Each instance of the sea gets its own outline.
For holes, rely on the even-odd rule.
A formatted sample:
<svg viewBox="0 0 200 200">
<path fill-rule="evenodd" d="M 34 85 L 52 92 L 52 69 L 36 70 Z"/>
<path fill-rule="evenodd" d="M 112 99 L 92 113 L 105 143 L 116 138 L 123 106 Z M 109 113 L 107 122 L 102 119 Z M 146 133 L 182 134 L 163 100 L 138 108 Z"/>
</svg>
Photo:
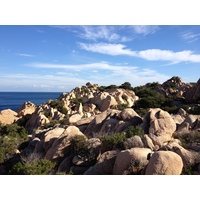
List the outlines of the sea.
<svg viewBox="0 0 200 200">
<path fill-rule="evenodd" d="M 26 102 L 29 101 L 36 105 L 39 105 L 46 102 L 50 99 L 52 100 L 56 100 L 62 93 L 60 92 L 0 92 L 0 111 L 4 110 L 5 109 L 10 109 L 14 111 L 17 111 L 20 106 Z"/>
</svg>

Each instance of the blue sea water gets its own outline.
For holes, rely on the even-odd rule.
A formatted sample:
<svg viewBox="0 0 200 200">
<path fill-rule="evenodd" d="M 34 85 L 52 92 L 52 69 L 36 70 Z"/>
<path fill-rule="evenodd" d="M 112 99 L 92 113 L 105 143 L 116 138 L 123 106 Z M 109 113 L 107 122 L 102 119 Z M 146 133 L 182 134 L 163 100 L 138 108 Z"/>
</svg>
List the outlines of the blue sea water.
<svg viewBox="0 0 200 200">
<path fill-rule="evenodd" d="M 18 111 L 16 110 L 24 103 L 28 101 L 29 101 L 35 104 L 35 105 L 39 105 L 46 102 L 50 99 L 54 100 L 58 98 L 62 93 L 60 92 L 0 92 L 0 111 L 6 109 L 10 109 L 14 111 Z"/>
</svg>

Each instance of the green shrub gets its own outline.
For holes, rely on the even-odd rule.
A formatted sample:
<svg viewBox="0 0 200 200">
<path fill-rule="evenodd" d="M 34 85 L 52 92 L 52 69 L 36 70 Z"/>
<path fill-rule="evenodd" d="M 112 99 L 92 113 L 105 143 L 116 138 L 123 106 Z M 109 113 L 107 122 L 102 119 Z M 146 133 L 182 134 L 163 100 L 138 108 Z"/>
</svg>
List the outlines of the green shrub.
<svg viewBox="0 0 200 200">
<path fill-rule="evenodd" d="M 126 132 L 126 138 L 129 138 L 136 135 L 140 136 L 144 135 L 144 131 L 141 127 L 137 126 L 136 127 L 132 126 L 129 126 L 127 131 Z"/>
<path fill-rule="evenodd" d="M 57 124 L 59 124 L 61 123 L 57 120 L 50 120 L 50 122 L 45 124 L 40 128 L 45 129 L 47 129 L 51 127 L 53 127 Z"/>
<path fill-rule="evenodd" d="M 53 108 L 57 108 L 58 111 L 64 114 L 67 114 L 68 112 L 68 111 L 64 106 L 64 101 L 62 100 L 55 100 L 50 102 L 50 106 Z"/>
<path fill-rule="evenodd" d="M 133 90 L 133 89 L 130 83 L 129 82 L 125 82 L 118 87 L 121 88 L 129 90 Z"/>
<path fill-rule="evenodd" d="M 114 89 L 119 87 L 115 85 L 109 85 L 111 86 L 107 86 L 106 89 Z"/>
<path fill-rule="evenodd" d="M 24 127 L 19 126 L 16 124 L 12 124 L 4 125 L 0 124 L 0 163 L 3 163 L 14 155 L 17 148 L 24 142 L 28 140 L 28 134 Z"/>
<path fill-rule="evenodd" d="M 74 98 L 73 100 L 72 98 L 72 103 L 76 104 L 83 103 L 84 103 L 83 98 Z"/>
<path fill-rule="evenodd" d="M 71 144 L 72 152 L 73 152 L 80 155 L 85 155 L 88 151 L 87 140 L 86 136 L 82 135 L 76 135 L 76 136 L 72 138 L 70 142 L 71 142 Z"/>
<path fill-rule="evenodd" d="M 166 100 L 164 96 L 161 94 L 152 89 L 148 88 L 144 88 L 142 89 L 138 91 L 137 91 L 136 95 L 140 98 L 137 103 L 137 106 L 141 108 L 157 108 L 162 106 L 162 105 L 165 101 Z"/>
<path fill-rule="evenodd" d="M 128 98 L 127 95 L 123 94 L 122 97 L 122 99 L 127 101 Z"/>
<path fill-rule="evenodd" d="M 50 174 L 51 170 L 53 170 L 56 164 L 56 163 L 53 162 L 45 159 L 42 159 L 38 161 L 34 161 L 30 163 L 29 162 L 23 163 L 19 162 L 14 165 L 10 171 L 9 174 L 16 175 L 46 175 Z"/>
<path fill-rule="evenodd" d="M 111 135 L 104 135 L 99 139 L 103 142 L 102 143 L 112 146 L 112 149 L 124 149 L 124 145 L 123 143 L 126 139 L 126 135 L 123 131 L 123 133 L 118 133 Z"/>
<path fill-rule="evenodd" d="M 128 108 L 128 104 L 119 104 L 115 106 L 110 107 L 112 108 L 112 109 L 123 110 L 127 108 Z"/>
<path fill-rule="evenodd" d="M 101 92 L 104 92 L 106 90 L 106 86 L 101 86 L 99 88 L 98 86 L 98 90 Z"/>
</svg>

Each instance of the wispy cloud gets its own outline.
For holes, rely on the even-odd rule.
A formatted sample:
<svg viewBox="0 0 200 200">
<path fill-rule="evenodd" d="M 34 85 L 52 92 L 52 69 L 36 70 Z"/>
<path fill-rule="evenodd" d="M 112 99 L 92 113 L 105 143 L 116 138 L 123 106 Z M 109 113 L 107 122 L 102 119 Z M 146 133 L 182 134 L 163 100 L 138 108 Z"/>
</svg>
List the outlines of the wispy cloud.
<svg viewBox="0 0 200 200">
<path fill-rule="evenodd" d="M 124 55 L 135 56 L 135 52 L 128 49 L 126 49 L 126 46 L 122 44 L 117 44 L 101 43 L 89 44 L 83 43 L 79 43 L 81 49 L 82 49 L 93 52 L 105 54 L 116 56 L 117 55 Z"/>
<path fill-rule="evenodd" d="M 181 37 L 183 37 L 181 38 L 190 43 L 191 43 L 199 39 L 200 35 L 200 33 L 198 34 L 196 34 L 190 31 L 182 33 Z"/>
<path fill-rule="evenodd" d="M 159 26 L 147 25 L 136 25 L 132 26 L 132 27 L 135 33 L 140 34 L 146 35 L 150 34 L 154 34 L 156 32 L 160 29 Z"/>
<path fill-rule="evenodd" d="M 98 43 L 94 44 L 93 44 L 79 43 L 80 47 L 81 48 L 85 50 L 97 53 L 100 53 L 114 56 L 119 55 L 124 55 L 136 57 L 151 61 L 169 61 L 174 63 L 185 62 L 195 62 L 199 63 L 200 61 L 200 54 L 194 54 L 191 50 L 187 50 L 176 52 L 169 50 L 154 49 L 150 49 L 139 51 L 134 51 L 130 49 L 126 48 L 126 46 L 121 44 Z"/>
<path fill-rule="evenodd" d="M 119 26 L 115 25 L 97 25 L 77 26 L 66 26 L 61 26 L 57 25 L 59 26 L 50 26 L 52 27 L 61 29 L 73 32 L 74 33 L 79 37 L 83 39 L 89 40 L 97 42 L 99 41 L 112 42 L 128 42 L 133 40 L 139 35 L 143 35 L 145 36 L 149 34 L 153 34 L 157 32 L 160 28 L 158 26 L 146 25 L 148 26 L 142 25 L 134 25 L 136 26 L 128 25 Z"/>
<path fill-rule="evenodd" d="M 122 35 L 118 33 L 119 27 L 117 26 L 105 26 L 101 25 L 103 26 L 80 26 L 81 32 L 80 31 L 79 36 L 85 39 L 90 40 L 97 41 L 99 39 L 105 40 L 110 42 L 114 42 L 118 41 L 122 42 L 126 42 L 131 40 L 132 39 L 124 35 Z"/>
<path fill-rule="evenodd" d="M 117 65 L 112 65 L 108 63 L 104 63 L 100 62 L 101 63 L 95 63 L 76 65 L 61 65 L 45 63 L 35 63 L 27 64 L 29 67 L 55 69 L 59 69 L 60 72 L 62 69 L 69 74 L 75 74 L 77 75 L 73 78 L 79 79 L 80 77 L 81 81 L 78 81 L 74 82 L 74 85 L 77 86 L 77 83 L 83 82 L 83 80 L 86 80 L 84 84 L 89 81 L 100 84 L 101 85 L 107 85 L 114 84 L 119 85 L 126 81 L 128 81 L 136 86 L 139 85 L 154 81 L 156 80 L 160 82 L 166 81 L 170 77 L 153 70 L 146 68 L 141 68 L 137 66 Z M 66 80 L 66 75 L 64 72 L 63 74 L 59 72 L 59 75 L 63 75 L 62 78 L 65 77 L 65 83 L 68 84 L 68 77 Z"/>
<path fill-rule="evenodd" d="M 16 53 L 16 55 L 26 57 L 34 57 L 34 55 L 22 53 Z"/>
</svg>

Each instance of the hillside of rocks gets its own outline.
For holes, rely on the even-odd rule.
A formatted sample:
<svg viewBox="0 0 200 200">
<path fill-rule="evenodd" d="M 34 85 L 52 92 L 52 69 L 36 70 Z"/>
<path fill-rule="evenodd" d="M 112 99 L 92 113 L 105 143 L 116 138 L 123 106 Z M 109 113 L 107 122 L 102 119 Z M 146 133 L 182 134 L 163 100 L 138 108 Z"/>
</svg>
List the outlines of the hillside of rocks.
<svg viewBox="0 0 200 200">
<path fill-rule="evenodd" d="M 173 175 L 200 174 L 200 98 L 199 94 L 200 88 L 200 79 L 195 83 L 184 83 L 182 79 L 178 77 L 173 77 L 162 84 L 155 82 L 133 88 L 130 83 L 126 82 L 120 86 L 113 85 L 107 86 L 100 86 L 89 82 L 84 86 L 80 86 L 73 89 L 68 93 L 63 93 L 55 100 L 49 100 L 40 105 L 35 105 L 30 102 L 26 102 L 15 112 L 11 110 L 4 110 L 0 112 L 0 118 L 1 126 L 0 130 L 1 136 L 1 143 L 4 144 L 10 136 L 2 137 L 8 133 L 8 130 L 17 130 L 14 137 L 19 137 L 15 146 L 11 153 L 5 148 L 0 151 L 0 155 L 10 155 L 0 158 L 0 174 L 29 174 L 40 173 L 53 174 L 94 175 Z M 43 170 L 35 172 L 30 170 L 29 165 L 39 170 L 38 163 L 46 166 L 50 170 L 47 172 Z M 27 139 L 21 140 L 25 131 L 27 132 Z M 15 129 L 11 126 L 15 125 Z"/>
</svg>

